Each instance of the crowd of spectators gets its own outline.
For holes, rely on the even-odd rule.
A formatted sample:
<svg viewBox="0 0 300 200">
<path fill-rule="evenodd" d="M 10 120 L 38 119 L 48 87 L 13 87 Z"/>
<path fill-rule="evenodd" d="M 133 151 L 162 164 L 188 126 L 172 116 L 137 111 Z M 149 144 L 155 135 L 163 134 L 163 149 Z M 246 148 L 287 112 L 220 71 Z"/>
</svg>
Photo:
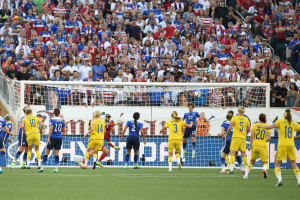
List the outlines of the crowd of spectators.
<svg viewBox="0 0 300 200">
<path fill-rule="evenodd" d="M 41 11 L 32 0 L 0 0 L 0 47 L 2 72 L 7 79 L 24 80 L 56 81 L 137 82 L 161 82 L 164 87 L 165 83 L 182 82 L 205 83 L 226 83 L 230 82 L 263 83 L 269 82 L 272 88 L 271 99 L 272 106 L 285 106 L 294 107 L 299 105 L 299 95 L 300 49 L 299 32 L 300 2 L 295 0 L 229 0 L 225 1 L 203 0 L 140 0 L 46 0 L 42 5 Z M 46 90 L 52 99 L 63 104 L 80 105 L 111 104 L 126 105 L 130 104 L 157 105 L 183 105 L 190 101 L 194 101 L 196 105 L 209 106 L 230 106 L 234 105 L 265 106 L 265 91 L 260 88 L 249 88 L 200 89 L 202 96 L 196 99 L 191 91 L 181 92 L 175 95 L 154 87 L 155 92 L 142 91 L 139 95 L 132 92 L 118 94 L 118 90 L 107 93 L 103 91 L 74 89 L 62 88 Z M 45 101 L 43 88 L 35 86 L 26 90 L 27 103 L 40 103 Z"/>
</svg>

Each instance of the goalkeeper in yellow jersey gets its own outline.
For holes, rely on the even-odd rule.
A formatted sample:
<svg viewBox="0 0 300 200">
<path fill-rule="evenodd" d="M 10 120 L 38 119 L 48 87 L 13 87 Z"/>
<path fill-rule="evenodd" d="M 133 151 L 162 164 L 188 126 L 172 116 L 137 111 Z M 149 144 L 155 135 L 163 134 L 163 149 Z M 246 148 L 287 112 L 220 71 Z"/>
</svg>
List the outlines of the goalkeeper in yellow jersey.
<svg viewBox="0 0 300 200">
<path fill-rule="evenodd" d="M 168 160 L 169 166 L 169 171 L 172 171 L 172 162 L 173 152 L 175 148 L 175 152 L 178 168 L 179 169 L 181 169 L 181 165 L 179 152 L 180 152 L 182 144 L 183 137 L 182 133 L 182 129 L 184 126 L 188 128 L 190 128 L 193 126 L 193 122 L 190 123 L 192 124 L 187 124 L 179 117 L 177 112 L 175 111 L 173 111 L 171 115 L 172 119 L 168 121 L 160 131 L 160 133 L 161 133 L 168 128 L 169 129 L 168 148 L 169 156 Z"/>
<path fill-rule="evenodd" d="M 281 186 L 283 185 L 282 181 L 281 172 L 280 166 L 283 160 L 287 160 L 285 159 L 288 158 L 290 162 L 294 172 L 297 179 L 297 186 L 300 186 L 300 172 L 296 162 L 297 157 L 296 154 L 295 144 L 294 140 L 300 138 L 300 136 L 298 136 L 294 137 L 294 133 L 298 131 L 300 131 L 300 126 L 297 122 L 293 121 L 292 122 L 292 117 L 291 110 L 287 109 L 284 113 L 284 119 L 277 120 L 274 124 L 267 126 L 265 126 L 259 125 L 258 128 L 271 129 L 276 128 L 279 130 L 278 139 L 278 145 L 276 154 L 275 165 L 275 174 L 279 182 L 275 185 L 277 186 Z"/>
<path fill-rule="evenodd" d="M 85 155 L 85 162 L 83 167 L 80 168 L 85 169 L 87 168 L 87 163 L 89 159 L 91 156 L 99 151 L 101 151 L 103 144 L 105 128 L 105 124 L 104 120 L 100 119 L 100 115 L 101 115 L 100 111 L 95 111 L 93 114 L 93 119 L 91 123 L 91 126 L 89 130 L 84 136 L 84 138 L 89 134 L 90 134 L 90 138 L 87 149 Z M 95 163 L 92 165 L 95 166 Z"/>
<path fill-rule="evenodd" d="M 230 171 L 227 173 L 232 175 L 234 166 L 235 160 L 235 156 L 238 150 L 240 149 L 244 166 L 247 166 L 248 162 L 247 163 L 246 148 L 246 138 L 247 132 L 250 132 L 250 123 L 247 117 L 244 116 L 244 111 L 245 113 L 244 107 L 239 107 L 238 110 L 238 115 L 233 117 L 232 117 L 229 128 L 228 128 L 227 132 L 223 137 L 224 140 L 231 131 L 233 128 L 233 131 L 230 149 Z M 241 170 L 242 173 L 244 173 L 244 170 Z"/>
<path fill-rule="evenodd" d="M 39 117 L 32 115 L 32 110 L 31 108 L 27 108 L 25 112 L 26 116 L 26 117 L 23 118 L 21 122 L 21 128 L 25 131 L 27 139 L 28 146 L 27 163 L 27 168 L 30 169 L 30 164 L 32 148 L 33 143 L 35 146 L 35 151 L 38 162 L 38 168 L 42 167 L 41 166 L 41 156 L 39 151 L 40 139 L 40 133 L 42 133 L 43 127 L 44 126 Z M 39 131 L 38 124 L 42 125 L 41 126 Z"/>
<path fill-rule="evenodd" d="M 261 160 L 263 164 L 263 170 L 264 178 L 267 178 L 268 158 L 267 144 L 270 140 L 270 134 L 271 134 L 270 130 L 261 128 L 258 128 L 258 125 L 265 126 L 266 126 L 266 115 L 262 113 L 259 116 L 259 122 L 252 125 L 251 131 L 250 146 L 247 150 L 251 150 L 251 160 L 247 167 L 246 172 L 243 178 L 247 179 L 250 172 L 258 156 L 260 156 Z"/>
</svg>

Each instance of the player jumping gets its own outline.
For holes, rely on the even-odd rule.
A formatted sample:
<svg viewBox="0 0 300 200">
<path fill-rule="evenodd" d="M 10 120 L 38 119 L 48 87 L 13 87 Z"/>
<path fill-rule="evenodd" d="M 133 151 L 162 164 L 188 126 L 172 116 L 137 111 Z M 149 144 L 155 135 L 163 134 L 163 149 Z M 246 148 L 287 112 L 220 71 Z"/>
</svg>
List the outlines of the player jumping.
<svg viewBox="0 0 300 200">
<path fill-rule="evenodd" d="M 189 101 L 188 106 L 189 112 L 184 114 L 184 115 L 183 119 L 185 120 L 187 124 L 191 124 L 191 122 L 193 122 L 193 126 L 190 128 L 186 128 L 184 132 L 183 141 L 183 148 L 184 154 L 183 152 L 183 157 L 184 159 L 187 153 L 186 149 L 186 145 L 187 141 L 190 136 L 192 137 L 192 158 L 195 158 L 196 142 L 196 135 L 197 131 L 196 130 L 196 119 L 200 117 L 199 113 L 197 112 L 193 112 L 193 111 L 195 107 L 194 103 L 190 102 Z"/>
<path fill-rule="evenodd" d="M 269 142 L 271 138 L 270 135 L 271 134 L 270 130 L 265 129 L 261 128 L 258 128 L 258 125 L 265 126 L 266 126 L 266 115 L 262 113 L 262 114 L 259 115 L 259 123 L 254 123 L 251 129 L 250 146 L 247 150 L 251 150 L 251 160 L 247 167 L 246 172 L 243 178 L 247 179 L 250 172 L 252 168 L 255 163 L 257 157 L 260 156 L 261 160 L 263 164 L 263 170 L 264 178 L 267 178 L 268 159 L 267 142 Z"/>
<path fill-rule="evenodd" d="M 300 172 L 296 162 L 297 157 L 296 154 L 295 144 L 294 140 L 299 139 L 300 137 L 300 136 L 298 136 L 294 137 L 294 133 L 298 131 L 300 131 L 300 126 L 297 122 L 293 121 L 292 122 L 292 117 L 291 110 L 287 109 L 284 113 L 284 119 L 277 120 L 274 124 L 267 126 L 259 125 L 256 127 L 266 129 L 271 129 L 275 128 L 279 129 L 278 140 L 278 145 L 276 154 L 275 165 L 275 174 L 279 182 L 275 185 L 277 186 L 281 186 L 283 185 L 282 181 L 281 172 L 280 166 L 283 160 L 289 159 L 294 172 L 297 179 L 297 186 L 300 186 Z"/>
<path fill-rule="evenodd" d="M 52 150 L 54 147 L 55 163 L 55 169 L 52 171 L 50 172 L 54 173 L 58 173 L 59 157 L 59 152 L 61 148 L 62 144 L 62 132 L 65 132 L 65 123 L 63 119 L 59 117 L 60 115 L 60 110 L 57 108 L 55 108 L 53 114 L 54 112 L 55 117 L 50 119 L 48 139 L 47 145 L 45 153 L 43 157 L 42 166 L 39 172 L 43 172 L 44 170 L 44 166 L 47 161 L 50 150 Z"/>
</svg>

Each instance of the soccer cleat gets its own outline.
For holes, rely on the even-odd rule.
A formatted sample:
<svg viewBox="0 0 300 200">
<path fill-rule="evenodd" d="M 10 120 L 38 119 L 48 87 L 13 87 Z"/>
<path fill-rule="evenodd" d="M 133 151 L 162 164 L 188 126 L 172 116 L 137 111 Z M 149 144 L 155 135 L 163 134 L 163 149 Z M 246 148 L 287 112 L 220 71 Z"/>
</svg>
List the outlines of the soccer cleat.
<svg viewBox="0 0 300 200">
<path fill-rule="evenodd" d="M 187 153 L 186 149 L 183 153 L 183 157 L 184 159 Z"/>
<path fill-rule="evenodd" d="M 140 169 L 139 165 L 134 165 L 134 169 Z"/>
<path fill-rule="evenodd" d="M 234 172 L 235 171 L 231 171 L 231 170 L 226 173 L 228 174 L 233 174 Z"/>
<path fill-rule="evenodd" d="M 81 162 L 80 165 L 80 167 L 83 167 L 84 165 L 85 164 Z"/>
<path fill-rule="evenodd" d="M 300 186 L 300 181 L 299 183 L 295 186 Z"/>
<path fill-rule="evenodd" d="M 96 164 L 102 168 L 104 167 L 101 163 L 100 161 L 96 161 Z"/>
<path fill-rule="evenodd" d="M 124 123 L 120 120 L 119 120 L 114 124 L 117 125 Z"/>
<path fill-rule="evenodd" d="M 43 172 L 44 171 L 44 167 L 41 167 L 39 171 L 39 172 Z"/>
<path fill-rule="evenodd" d="M 96 167 L 96 162 L 93 162 L 93 166 L 92 169 L 95 169 Z"/>
<path fill-rule="evenodd" d="M 245 170 L 243 169 L 241 169 L 241 174 L 245 174 Z"/>
<path fill-rule="evenodd" d="M 55 169 L 50 172 L 52 173 L 58 173 L 58 169 L 56 167 Z"/>
<path fill-rule="evenodd" d="M 181 168 L 181 162 L 179 162 L 178 164 L 177 162 L 178 168 L 179 171 Z"/>
<path fill-rule="evenodd" d="M 196 158 L 195 157 L 195 152 L 193 152 L 192 155 L 192 159 Z"/>
<path fill-rule="evenodd" d="M 243 178 L 244 179 L 248 179 L 248 176 L 244 175 Z"/>
<path fill-rule="evenodd" d="M 172 172 L 172 169 L 167 170 L 170 172 Z"/>
<path fill-rule="evenodd" d="M 2 168 L 0 171 L 0 173 L 1 175 L 4 171 Z"/>
<path fill-rule="evenodd" d="M 127 169 L 127 165 L 124 165 L 124 169 Z"/>
<path fill-rule="evenodd" d="M 81 166 L 81 169 L 87 169 L 87 166 Z"/>
<path fill-rule="evenodd" d="M 118 146 L 113 147 L 117 150 L 120 150 L 120 147 Z"/>
<path fill-rule="evenodd" d="M 41 169 L 41 166 L 38 166 L 38 169 Z"/>
<path fill-rule="evenodd" d="M 30 169 L 30 166 L 26 166 L 26 169 Z"/>
<path fill-rule="evenodd" d="M 21 167 L 21 169 L 27 169 L 27 165 L 25 164 L 24 163 Z"/>
<path fill-rule="evenodd" d="M 15 162 L 12 162 L 11 165 L 11 169 L 14 169 L 15 167 Z"/>
<path fill-rule="evenodd" d="M 226 171 L 222 171 L 221 169 L 220 173 L 222 174 L 226 174 Z"/>
<path fill-rule="evenodd" d="M 265 170 L 263 170 L 264 178 L 266 179 L 268 175 L 267 176 L 267 171 Z"/>
<path fill-rule="evenodd" d="M 283 184 L 281 180 L 280 182 L 279 182 L 275 185 L 276 187 L 283 186 Z"/>
</svg>

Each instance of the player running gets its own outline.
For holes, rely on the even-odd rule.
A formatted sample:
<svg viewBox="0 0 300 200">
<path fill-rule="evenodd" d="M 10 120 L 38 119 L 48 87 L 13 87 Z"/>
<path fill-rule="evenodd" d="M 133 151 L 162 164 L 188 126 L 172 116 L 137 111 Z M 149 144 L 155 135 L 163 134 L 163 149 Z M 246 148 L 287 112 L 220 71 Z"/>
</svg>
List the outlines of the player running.
<svg viewBox="0 0 300 200">
<path fill-rule="evenodd" d="M 246 136 L 248 131 L 249 133 L 250 129 L 250 123 L 248 119 L 248 118 L 243 115 L 245 111 L 243 107 L 239 107 L 238 110 L 238 115 L 233 117 L 232 116 L 231 122 L 226 134 L 223 137 L 224 140 L 230 133 L 233 128 L 232 138 L 230 148 L 230 170 L 227 174 L 233 174 L 233 169 L 235 160 L 235 156 L 238 150 L 240 149 L 244 166 L 247 166 L 246 147 Z M 241 172 L 244 173 L 244 171 L 242 168 Z"/>
<path fill-rule="evenodd" d="M 84 166 L 80 167 L 83 169 L 87 169 L 87 163 L 90 157 L 102 149 L 104 137 L 105 121 L 100 118 L 101 114 L 100 111 L 95 111 L 93 114 L 93 118 L 89 131 L 83 136 L 84 138 L 88 135 L 90 134 L 90 137 L 87 149 L 85 155 L 85 161 Z M 95 162 L 94 161 L 93 166 L 95 166 Z"/>
<path fill-rule="evenodd" d="M 7 141 L 9 136 L 7 135 L 11 135 L 12 137 L 12 139 L 14 139 L 14 135 L 11 132 L 11 128 L 9 131 L 9 122 L 7 123 L 5 118 L 4 118 L 0 116 L 0 158 L 5 155 L 6 151 L 6 141 Z M 3 170 L 0 165 L 0 174 L 2 174 L 4 170 Z M 10 127 L 12 127 L 11 125 Z M 10 117 L 9 118 L 10 120 Z"/>
<path fill-rule="evenodd" d="M 281 172 L 280 166 L 283 160 L 287 160 L 285 159 L 288 158 L 290 162 L 298 182 L 296 186 L 300 186 L 300 172 L 296 162 L 297 157 L 296 154 L 295 144 L 294 140 L 299 139 L 300 137 L 300 136 L 298 136 L 294 137 L 294 133 L 298 131 L 300 131 L 300 126 L 297 122 L 293 121 L 292 122 L 292 117 L 291 110 L 287 109 L 284 113 L 284 119 L 277 120 L 274 124 L 267 126 L 260 125 L 256 126 L 259 128 L 266 129 L 271 129 L 276 128 L 279 130 L 278 139 L 278 145 L 276 154 L 275 165 L 275 174 L 279 182 L 275 185 L 277 186 L 281 186 L 283 185 L 282 181 Z"/>
<path fill-rule="evenodd" d="M 30 164 L 32 148 L 33 143 L 35 146 L 35 150 L 36 156 L 38 160 L 38 168 L 40 168 L 41 164 L 41 156 L 39 151 L 40 139 L 40 133 L 42 133 L 43 127 L 44 126 L 39 117 L 35 116 L 32 114 L 32 110 L 31 108 L 27 108 L 25 111 L 26 117 L 23 118 L 21 122 L 21 128 L 25 131 L 27 139 L 28 146 L 27 163 L 27 169 L 30 169 Z M 39 131 L 38 124 L 42 125 Z"/>
<path fill-rule="evenodd" d="M 26 135 L 25 131 L 21 128 L 21 123 L 22 119 L 26 116 L 26 109 L 30 107 L 28 107 L 27 106 L 23 108 L 24 116 L 21 117 L 19 125 L 20 129 L 19 130 L 19 148 L 17 152 L 14 157 L 13 162 L 11 164 L 11 169 L 14 169 L 16 161 L 17 161 L 20 155 L 24 152 L 23 157 L 22 166 L 21 164 L 21 169 L 25 169 L 27 168 L 26 163 L 27 158 L 28 146 L 27 142 Z"/>
<path fill-rule="evenodd" d="M 198 112 L 193 112 L 193 111 L 195 107 L 194 103 L 190 102 L 189 101 L 188 106 L 189 112 L 184 114 L 184 115 L 183 119 L 185 120 L 187 124 L 191 124 L 191 122 L 193 122 L 193 126 L 190 128 L 186 128 L 184 132 L 183 141 L 183 148 L 184 154 L 183 152 L 183 157 L 184 159 L 187 153 L 186 149 L 186 145 L 187 141 L 190 136 L 192 137 L 192 156 L 193 160 L 195 158 L 196 142 L 196 132 L 197 134 L 196 127 L 196 121 L 200 116 Z"/>
<path fill-rule="evenodd" d="M 248 180 L 248 176 L 252 168 L 255 163 L 257 157 L 260 156 L 261 160 L 263 164 L 263 170 L 264 178 L 267 178 L 268 158 L 267 146 L 267 142 L 269 142 L 271 138 L 270 135 L 271 134 L 270 130 L 265 129 L 261 128 L 258 128 L 258 125 L 264 126 L 268 125 L 266 123 L 266 115 L 262 113 L 259 116 L 259 123 L 257 123 L 253 124 L 251 129 L 250 146 L 248 150 L 252 149 L 251 154 L 251 160 L 247 167 L 246 172 L 243 178 Z"/>
<path fill-rule="evenodd" d="M 106 114 L 105 123 L 106 125 L 105 129 L 105 133 L 104 140 L 106 140 L 108 145 L 111 147 L 117 149 L 115 150 L 119 150 L 121 148 L 113 145 L 110 140 L 110 134 L 112 131 L 113 135 L 115 134 L 115 130 L 114 126 L 121 124 L 122 124 L 122 121 L 120 120 L 115 123 L 111 120 L 111 116 L 110 114 Z M 101 163 L 101 162 L 109 153 L 109 149 L 107 148 L 103 145 L 102 148 L 102 153 L 98 161 L 96 161 L 96 164 L 103 168 L 104 167 Z M 80 163 L 81 167 L 84 166 L 85 160 L 85 159 Z M 97 158 L 97 154 L 92 155 L 96 158 Z M 89 126 L 90 126 L 91 121 L 90 119 Z M 95 167 L 95 165 L 93 165 L 93 170 Z"/>
<path fill-rule="evenodd" d="M 137 163 L 138 161 L 138 155 L 140 143 L 139 137 L 139 133 L 140 131 L 143 138 L 144 144 L 146 144 L 146 140 L 144 134 L 143 127 L 143 123 L 139 122 L 138 121 L 140 117 L 140 113 L 136 112 L 133 115 L 133 119 L 135 120 L 128 121 L 122 133 L 121 141 L 125 140 L 124 139 L 124 134 L 126 131 L 128 127 L 129 129 L 129 133 L 127 137 L 126 147 L 127 151 L 125 162 L 124 169 L 127 169 L 127 167 L 129 160 L 132 148 L 134 149 L 134 169 L 138 169 L 140 168 Z"/>
<path fill-rule="evenodd" d="M 65 123 L 63 119 L 59 117 L 60 115 L 60 110 L 57 108 L 55 108 L 53 114 L 54 112 L 55 117 L 50 119 L 49 128 L 48 140 L 46 149 L 45 153 L 43 157 L 42 166 L 39 172 L 43 172 L 44 170 L 44 166 L 47 161 L 50 150 L 52 150 L 54 147 L 55 163 L 55 169 L 52 171 L 50 172 L 54 173 L 58 173 L 59 157 L 59 152 L 61 148 L 62 144 L 62 132 L 65 132 Z"/>
<path fill-rule="evenodd" d="M 182 129 L 184 126 L 190 128 L 193 126 L 193 122 L 190 123 L 192 124 L 187 124 L 179 117 L 177 112 L 175 111 L 173 111 L 171 115 L 172 119 L 168 121 L 160 131 L 161 134 L 164 130 L 169 129 L 168 148 L 169 156 L 168 160 L 169 166 L 169 171 L 172 171 L 172 159 L 174 150 L 175 148 L 175 154 L 178 167 L 179 171 L 181 168 L 180 155 L 179 153 L 181 149 L 182 143 L 182 138 L 183 140 L 182 133 Z"/>
</svg>

